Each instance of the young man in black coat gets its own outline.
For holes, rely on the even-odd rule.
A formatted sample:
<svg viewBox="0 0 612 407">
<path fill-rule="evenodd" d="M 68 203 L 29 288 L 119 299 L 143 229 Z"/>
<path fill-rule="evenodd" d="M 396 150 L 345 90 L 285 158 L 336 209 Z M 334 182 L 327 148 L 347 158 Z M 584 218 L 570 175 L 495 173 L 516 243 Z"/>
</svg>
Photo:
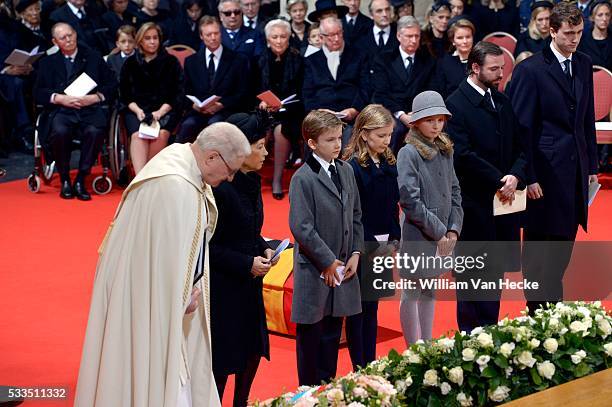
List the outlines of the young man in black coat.
<svg viewBox="0 0 612 407">
<path fill-rule="evenodd" d="M 248 94 L 249 87 L 247 82 L 248 78 L 244 73 L 249 64 L 246 57 L 222 46 L 221 41 L 221 27 L 219 22 L 215 17 L 205 16 L 200 19 L 199 28 L 200 34 L 205 46 L 196 53 L 185 60 L 185 95 L 196 96 L 201 102 L 213 95 L 221 97 L 219 101 L 212 103 L 206 107 L 200 108 L 194 103 L 181 124 L 177 136 L 177 142 L 192 142 L 203 128 L 216 122 L 223 121 L 231 114 L 241 111 L 245 105 L 245 100 Z"/>
<path fill-rule="evenodd" d="M 448 124 L 448 132 L 454 143 L 454 166 L 461 188 L 464 219 L 458 253 L 475 257 L 487 255 L 484 270 L 475 269 L 456 274 L 457 281 L 466 281 L 471 288 L 471 280 L 481 279 L 494 282 L 498 288 L 493 290 L 457 290 L 457 318 L 459 329 L 469 332 L 476 327 L 494 324 L 498 322 L 499 302 L 501 291 L 498 282 L 507 272 L 520 270 L 520 219 L 518 214 L 493 216 L 493 198 L 497 195 L 502 202 L 511 202 L 518 187 L 524 184 L 526 160 L 521 145 L 519 127 L 509 99 L 496 90 L 502 78 L 504 62 L 503 52 L 499 46 L 486 42 L 479 42 L 471 51 L 468 58 L 469 75 L 450 96 L 446 101 L 447 108 L 453 115 Z"/>
<path fill-rule="evenodd" d="M 589 184 L 597 181 L 598 166 L 594 119 L 593 76 L 591 59 L 585 54 L 577 50 L 584 27 L 582 15 L 575 5 L 563 2 L 555 5 L 550 16 L 551 44 L 517 66 L 508 90 L 518 117 L 522 131 L 526 138 L 528 164 L 526 181 L 528 185 L 527 223 L 524 234 L 525 240 L 535 242 L 526 245 L 523 266 L 525 277 L 540 283 L 540 291 L 525 292 L 531 312 L 546 302 L 557 302 L 563 299 L 563 275 L 570 260 L 579 224 L 586 232 L 587 226 Z"/>
<path fill-rule="evenodd" d="M 345 43 L 349 46 L 355 44 L 358 39 L 371 31 L 373 24 L 373 20 L 360 12 L 360 8 L 361 0 L 342 0 L 343 4 L 348 8 L 347 14 L 342 19 Z"/>
<path fill-rule="evenodd" d="M 117 83 L 115 77 L 101 56 L 97 52 L 85 47 L 77 47 L 77 34 L 71 26 L 65 23 L 58 23 L 52 28 L 53 42 L 59 47 L 60 51 L 41 60 L 39 72 L 35 88 L 35 98 L 37 103 L 44 106 L 48 114 L 48 132 L 46 136 L 55 160 L 61 181 L 60 197 L 70 199 L 75 196 L 82 201 L 91 199 L 84 182 L 100 150 L 109 118 L 108 105 L 114 100 Z M 83 97 L 64 95 L 64 90 L 84 72 L 96 82 L 96 87 Z M 69 175 L 72 140 L 77 137 L 81 140 L 79 170 L 73 186 L 71 185 Z"/>
<path fill-rule="evenodd" d="M 381 104 L 392 112 L 396 121 L 391 143 L 391 147 L 395 155 L 404 144 L 404 140 L 408 129 L 409 113 L 411 109 L 413 99 L 417 94 L 430 88 L 431 83 L 434 79 L 435 67 L 435 60 L 424 47 L 420 47 L 421 30 L 417 20 L 411 16 L 405 16 L 398 21 L 397 36 L 399 46 L 381 54 L 376 59 L 373 67 L 374 73 L 372 77 L 374 91 L 373 96 L 373 102 Z"/>
</svg>

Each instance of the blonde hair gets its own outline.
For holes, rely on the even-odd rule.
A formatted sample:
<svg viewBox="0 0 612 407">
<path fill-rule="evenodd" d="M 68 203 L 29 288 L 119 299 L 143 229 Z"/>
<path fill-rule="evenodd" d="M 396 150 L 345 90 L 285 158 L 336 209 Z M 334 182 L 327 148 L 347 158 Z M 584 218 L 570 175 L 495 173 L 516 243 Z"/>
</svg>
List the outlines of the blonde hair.
<svg viewBox="0 0 612 407">
<path fill-rule="evenodd" d="M 395 124 L 392 114 L 386 108 L 379 104 L 370 104 L 363 109 L 356 118 L 350 141 L 344 151 L 343 159 L 346 160 L 356 157 L 360 166 L 367 167 L 369 156 L 367 144 L 365 140 L 363 140 L 362 135 L 367 134 L 371 131 Z M 396 163 L 396 159 L 391 149 L 387 148 L 381 155 L 388 164 L 392 165 Z"/>
<path fill-rule="evenodd" d="M 312 110 L 305 118 L 302 123 L 302 135 L 305 141 L 312 139 L 316 142 L 320 136 L 331 129 L 339 127 L 343 127 L 342 121 L 333 114 L 327 111 L 321 110 Z"/>
<path fill-rule="evenodd" d="M 158 32 L 159 44 L 157 52 L 159 52 L 162 48 L 162 44 L 163 40 L 162 33 L 160 26 L 153 22 L 147 22 L 141 26 L 137 33 L 136 32 L 135 41 L 137 46 L 142 52 L 141 43 L 144 38 L 146 32 L 152 29 L 154 29 Z"/>
<path fill-rule="evenodd" d="M 538 7 L 532 11 L 530 20 L 528 26 L 528 33 L 531 38 L 535 40 L 543 39 L 548 37 L 548 35 L 544 38 L 536 27 L 536 23 L 537 15 L 542 12 L 548 10 L 550 13 L 550 8 L 546 7 Z"/>
<path fill-rule="evenodd" d="M 464 29 L 468 29 L 471 31 L 472 37 L 474 37 L 475 31 L 475 27 L 473 23 L 466 19 L 460 19 L 448 27 L 447 32 L 447 36 L 450 42 L 453 43 L 455 34 L 457 30 L 462 28 Z"/>
</svg>

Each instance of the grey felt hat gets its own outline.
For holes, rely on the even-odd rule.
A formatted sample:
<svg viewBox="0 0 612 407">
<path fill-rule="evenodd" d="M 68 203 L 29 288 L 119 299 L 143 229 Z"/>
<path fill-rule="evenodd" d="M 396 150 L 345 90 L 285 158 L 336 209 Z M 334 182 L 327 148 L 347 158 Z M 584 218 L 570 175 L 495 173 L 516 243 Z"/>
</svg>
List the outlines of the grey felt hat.
<svg viewBox="0 0 612 407">
<path fill-rule="evenodd" d="M 452 116 L 446 107 L 443 98 L 438 92 L 432 91 L 425 91 L 420 93 L 413 99 L 412 110 L 412 115 L 409 123 L 413 123 L 424 118 L 436 115 L 443 115 Z"/>
</svg>

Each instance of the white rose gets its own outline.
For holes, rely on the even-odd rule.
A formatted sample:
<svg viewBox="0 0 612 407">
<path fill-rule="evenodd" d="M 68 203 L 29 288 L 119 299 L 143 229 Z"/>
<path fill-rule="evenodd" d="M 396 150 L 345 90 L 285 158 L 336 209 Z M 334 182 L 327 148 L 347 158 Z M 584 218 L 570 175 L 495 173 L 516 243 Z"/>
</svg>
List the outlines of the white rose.
<svg viewBox="0 0 612 407">
<path fill-rule="evenodd" d="M 451 387 L 449 383 L 445 382 L 442 382 L 440 386 L 441 393 L 442 395 L 446 395 L 451 391 Z"/>
<path fill-rule="evenodd" d="M 536 362 L 536 358 L 533 358 L 532 353 L 528 351 L 523 351 L 518 357 L 518 362 L 521 364 L 530 368 L 533 367 Z"/>
<path fill-rule="evenodd" d="M 565 327 L 564 327 L 559 331 L 560 335 L 563 335 L 568 332 L 568 329 Z"/>
<path fill-rule="evenodd" d="M 501 402 L 505 400 L 509 395 L 509 393 L 510 389 L 508 387 L 504 386 L 499 386 L 493 391 L 489 390 L 488 393 L 489 398 L 493 401 L 497 402 Z"/>
<path fill-rule="evenodd" d="M 603 319 L 605 318 L 600 314 L 596 314 L 594 318 L 596 322 L 598 322 L 602 320 Z"/>
<path fill-rule="evenodd" d="M 612 327 L 609 321 L 605 319 L 601 319 L 598 323 L 598 327 L 603 333 L 603 339 L 612 333 Z"/>
<path fill-rule="evenodd" d="M 597 308 L 601 308 L 601 301 L 598 300 L 598 301 L 593 302 L 592 305 L 596 307 Z"/>
<path fill-rule="evenodd" d="M 558 343 L 556 339 L 552 338 L 548 338 L 544 341 L 544 345 L 543 345 L 545 349 L 548 353 L 553 354 L 557 351 L 558 347 Z"/>
<path fill-rule="evenodd" d="M 468 407 L 472 406 L 473 402 L 473 399 L 470 395 L 469 397 L 467 396 L 462 392 L 461 392 L 457 395 L 456 399 L 462 407 Z"/>
<path fill-rule="evenodd" d="M 476 361 L 479 366 L 480 370 L 480 372 L 483 372 L 487 367 L 490 360 L 490 356 L 488 355 L 481 355 Z"/>
<path fill-rule="evenodd" d="M 540 341 L 538 339 L 534 338 L 532 338 L 530 342 L 530 347 L 533 349 L 537 348 L 540 344 Z"/>
<path fill-rule="evenodd" d="M 604 349 L 607 355 L 611 357 L 612 357 L 612 342 L 604 345 Z"/>
<path fill-rule="evenodd" d="M 571 360 L 574 364 L 578 364 L 586 357 L 586 353 L 584 350 L 580 350 L 571 355 Z"/>
<path fill-rule="evenodd" d="M 491 335 L 486 333 L 480 333 L 477 338 L 477 339 L 481 346 L 486 348 L 489 347 L 493 347 L 494 343 L 493 344 L 493 339 Z"/>
<path fill-rule="evenodd" d="M 367 390 L 361 387 L 358 386 L 353 389 L 353 395 L 356 397 L 362 398 L 366 398 L 368 397 L 368 393 Z"/>
<path fill-rule="evenodd" d="M 558 319 L 553 317 L 549 321 L 549 325 L 552 327 L 557 327 L 559 325 L 559 321 Z"/>
<path fill-rule="evenodd" d="M 450 381 L 459 385 L 460 387 L 463 383 L 464 377 L 463 369 L 460 367 L 454 367 L 448 371 L 448 376 Z"/>
<path fill-rule="evenodd" d="M 344 400 L 344 394 L 342 390 L 337 388 L 333 388 L 327 392 L 327 399 L 330 401 L 339 401 Z"/>
<path fill-rule="evenodd" d="M 438 386 L 438 375 L 436 370 L 432 369 L 426 371 L 424 375 L 423 384 L 426 386 Z"/>
<path fill-rule="evenodd" d="M 555 365 L 549 361 L 545 361 L 541 363 L 537 363 L 537 370 L 540 375 L 540 376 L 544 377 L 549 380 L 552 378 L 555 372 Z"/>
<path fill-rule="evenodd" d="M 588 329 L 587 325 L 580 321 L 572 321 L 569 327 L 571 332 L 573 333 L 577 333 L 582 332 L 582 336 L 586 336 L 588 333 Z"/>
<path fill-rule="evenodd" d="M 462 352 L 462 356 L 464 361 L 473 361 L 475 358 L 477 353 L 474 349 L 470 348 L 464 348 Z"/>
<path fill-rule="evenodd" d="M 590 317 L 591 315 L 591 311 L 587 308 L 583 306 L 579 306 L 578 308 L 577 306 L 577 311 L 583 315 L 585 317 Z"/>
<path fill-rule="evenodd" d="M 508 342 L 504 343 L 500 346 L 500 352 L 504 357 L 508 358 L 511 354 L 512 352 L 515 348 L 515 344 L 513 343 L 506 343 Z"/>
<path fill-rule="evenodd" d="M 412 364 L 420 364 L 421 362 L 421 357 L 415 352 L 409 349 L 405 352 L 405 353 L 409 363 Z"/>
</svg>

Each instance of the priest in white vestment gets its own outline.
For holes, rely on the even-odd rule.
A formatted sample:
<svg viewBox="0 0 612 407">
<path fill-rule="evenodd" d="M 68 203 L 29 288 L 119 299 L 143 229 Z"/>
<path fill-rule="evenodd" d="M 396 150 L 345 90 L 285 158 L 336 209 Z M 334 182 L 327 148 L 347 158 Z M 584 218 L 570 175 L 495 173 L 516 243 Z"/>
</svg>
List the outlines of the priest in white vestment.
<svg viewBox="0 0 612 407">
<path fill-rule="evenodd" d="M 212 372 L 207 245 L 215 230 L 217 212 L 211 188 L 226 180 L 231 180 L 250 151 L 250 145 L 241 131 L 230 123 L 216 123 L 203 130 L 193 144 L 174 144 L 164 149 L 149 162 L 125 190 L 112 223 L 100 248 L 89 316 L 77 386 L 75 407 L 212 407 L 221 406 Z"/>
</svg>

